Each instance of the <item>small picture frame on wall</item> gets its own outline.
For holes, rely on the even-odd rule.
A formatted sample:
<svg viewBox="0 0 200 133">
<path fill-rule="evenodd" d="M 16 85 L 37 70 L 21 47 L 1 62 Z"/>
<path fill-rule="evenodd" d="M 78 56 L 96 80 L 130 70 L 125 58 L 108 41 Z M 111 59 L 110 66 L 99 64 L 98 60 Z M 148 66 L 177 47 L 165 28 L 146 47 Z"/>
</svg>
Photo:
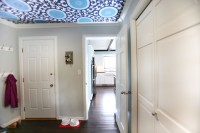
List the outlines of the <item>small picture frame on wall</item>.
<svg viewBox="0 0 200 133">
<path fill-rule="evenodd" d="M 73 64 L 73 52 L 71 51 L 66 51 L 65 54 L 65 60 L 66 64 Z"/>
</svg>

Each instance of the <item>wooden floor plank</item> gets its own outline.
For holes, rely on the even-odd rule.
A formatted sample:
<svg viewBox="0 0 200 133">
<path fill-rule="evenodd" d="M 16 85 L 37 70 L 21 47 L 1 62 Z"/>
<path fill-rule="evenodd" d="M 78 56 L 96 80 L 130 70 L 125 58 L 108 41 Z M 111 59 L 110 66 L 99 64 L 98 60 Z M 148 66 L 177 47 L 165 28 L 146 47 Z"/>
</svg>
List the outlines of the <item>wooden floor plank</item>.
<svg viewBox="0 0 200 133">
<path fill-rule="evenodd" d="M 88 121 L 81 121 L 81 124 L 79 128 L 72 129 L 64 128 L 65 129 L 61 128 L 58 127 L 61 122 L 60 120 L 23 120 L 20 126 L 15 129 L 10 129 L 9 128 L 8 133 L 119 133 L 119 131 L 116 123 L 114 118 L 115 104 L 115 99 L 114 88 L 112 87 L 97 87 L 97 91 L 96 95 L 92 101 L 91 104 L 89 112 L 89 117 Z"/>
</svg>

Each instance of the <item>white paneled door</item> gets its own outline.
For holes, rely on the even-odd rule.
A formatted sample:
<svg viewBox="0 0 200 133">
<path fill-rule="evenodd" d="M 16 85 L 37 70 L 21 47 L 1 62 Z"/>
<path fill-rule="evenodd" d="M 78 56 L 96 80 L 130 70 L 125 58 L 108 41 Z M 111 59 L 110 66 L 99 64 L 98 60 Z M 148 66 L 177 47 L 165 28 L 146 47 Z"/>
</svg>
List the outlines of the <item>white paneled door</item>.
<svg viewBox="0 0 200 133">
<path fill-rule="evenodd" d="M 22 43 L 23 51 L 23 65 L 24 87 L 25 109 L 25 117 L 28 118 L 56 118 L 55 101 L 54 74 L 55 76 L 54 69 L 54 49 L 55 41 L 54 39 L 36 38 L 32 38 L 34 39 L 28 38 L 30 39 L 23 39 Z"/>
<path fill-rule="evenodd" d="M 116 67 L 116 104 L 117 108 L 116 117 L 117 123 L 121 133 L 127 133 L 128 131 L 128 43 L 127 38 L 128 40 L 127 32 L 127 28 L 128 27 L 124 26 L 119 33 L 117 37 L 116 48 L 116 58 L 117 62 Z"/>
<path fill-rule="evenodd" d="M 155 98 L 154 91 L 154 84 L 153 65 L 154 61 L 153 59 L 154 55 L 153 34 L 153 19 L 152 6 L 152 2 L 136 22 L 137 26 L 137 39 L 138 69 L 138 133 L 155 133 L 154 126 L 154 116 L 151 114 L 155 112 L 155 105 L 154 96 Z"/>
<path fill-rule="evenodd" d="M 200 133 L 200 55 L 200 0 L 153 0 L 138 19 L 136 23 L 137 29 L 137 47 L 138 69 L 138 133 Z"/>
</svg>

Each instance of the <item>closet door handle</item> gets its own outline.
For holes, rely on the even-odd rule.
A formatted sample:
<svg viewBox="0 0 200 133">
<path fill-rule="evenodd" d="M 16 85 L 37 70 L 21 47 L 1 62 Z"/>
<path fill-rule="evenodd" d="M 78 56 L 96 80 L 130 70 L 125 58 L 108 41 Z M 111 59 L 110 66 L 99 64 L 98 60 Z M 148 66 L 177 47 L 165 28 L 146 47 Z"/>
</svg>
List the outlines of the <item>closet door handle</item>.
<svg viewBox="0 0 200 133">
<path fill-rule="evenodd" d="M 53 84 L 50 84 L 50 87 L 53 87 Z"/>
<path fill-rule="evenodd" d="M 152 116 L 153 116 L 157 119 L 155 120 L 160 120 L 158 119 L 158 115 L 155 111 L 153 114 L 152 112 Z"/>
<path fill-rule="evenodd" d="M 153 114 L 152 112 L 152 116 L 156 116 L 158 114 L 154 112 Z"/>
</svg>

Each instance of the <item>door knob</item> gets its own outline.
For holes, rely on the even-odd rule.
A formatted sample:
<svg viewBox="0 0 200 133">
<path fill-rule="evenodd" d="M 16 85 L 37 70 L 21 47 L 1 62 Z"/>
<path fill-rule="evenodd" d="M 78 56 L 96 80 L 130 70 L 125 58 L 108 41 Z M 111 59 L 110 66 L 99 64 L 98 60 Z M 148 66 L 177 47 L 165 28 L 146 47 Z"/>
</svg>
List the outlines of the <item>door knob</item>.
<svg viewBox="0 0 200 133">
<path fill-rule="evenodd" d="M 53 84 L 50 84 L 50 87 L 53 87 Z"/>
<path fill-rule="evenodd" d="M 53 73 L 50 73 L 50 75 L 53 75 Z"/>
<path fill-rule="evenodd" d="M 121 94 L 125 94 L 125 91 L 122 91 Z"/>
<path fill-rule="evenodd" d="M 131 91 L 125 92 L 126 91 L 122 91 L 121 94 L 131 94 Z"/>
<path fill-rule="evenodd" d="M 156 116 L 158 114 L 154 112 L 153 114 L 152 112 L 152 116 Z"/>
</svg>

